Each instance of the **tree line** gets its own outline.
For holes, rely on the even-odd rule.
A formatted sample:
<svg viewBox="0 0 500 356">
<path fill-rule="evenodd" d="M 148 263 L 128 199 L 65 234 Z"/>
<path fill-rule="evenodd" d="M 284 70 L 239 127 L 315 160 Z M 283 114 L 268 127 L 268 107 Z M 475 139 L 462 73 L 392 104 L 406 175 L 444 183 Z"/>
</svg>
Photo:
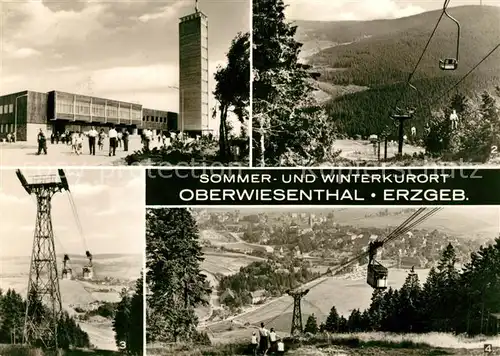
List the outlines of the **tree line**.
<svg viewBox="0 0 500 356">
<path fill-rule="evenodd" d="M 229 290 L 233 292 L 234 296 L 230 298 L 226 298 L 223 303 L 231 308 L 237 308 L 252 303 L 252 298 L 250 293 L 260 290 L 264 290 L 267 297 L 278 297 L 284 294 L 286 290 L 293 289 L 320 276 L 320 274 L 309 270 L 304 263 L 300 267 L 296 267 L 292 264 L 286 265 L 269 260 L 270 261 L 260 261 L 254 262 L 247 266 L 241 268 L 238 273 L 228 276 L 224 276 L 220 279 L 218 291 L 220 295 Z"/>
<path fill-rule="evenodd" d="M 374 331 L 381 331 L 401 333 L 410 333 L 443 332 L 473 336 L 480 334 L 498 334 L 496 314 L 500 313 L 500 251 L 500 237 L 493 244 L 483 247 L 471 254 L 470 261 L 459 270 L 456 266 L 456 257 L 455 248 L 450 244 L 443 250 L 438 266 L 431 269 L 427 279 L 422 285 L 417 274 L 409 273 L 401 289 L 374 290 L 370 307 L 362 311 L 358 309 L 352 311 L 348 317 L 341 316 L 333 306 L 325 322 L 317 327 L 316 316 L 310 316 L 304 331 L 311 332 L 315 330 L 336 333 Z"/>
<path fill-rule="evenodd" d="M 23 342 L 24 321 L 26 308 L 26 302 L 14 289 L 8 289 L 6 292 L 0 291 L 0 343 L 11 344 L 17 344 Z M 68 349 L 72 347 L 87 348 L 91 346 L 88 334 L 82 330 L 74 318 L 69 315 L 66 311 L 63 311 L 59 318 L 58 325 L 58 336 L 57 340 L 59 348 Z M 41 304 L 40 298 L 33 294 L 30 295 L 31 303 L 38 304 L 36 317 L 42 322 L 44 314 L 50 314 L 49 309 Z M 48 344 L 52 343 L 53 334 L 49 333 L 45 335 L 40 335 L 40 339 L 33 340 L 33 346 L 43 346 L 42 340 Z"/>
<path fill-rule="evenodd" d="M 141 277 L 137 279 L 135 289 L 131 294 L 127 289 L 123 289 L 121 293 L 121 299 L 117 304 L 113 319 L 113 329 L 115 333 L 115 341 L 118 348 L 124 350 L 133 355 L 143 355 L 144 337 L 144 288 L 143 277 L 141 273 Z"/>
</svg>

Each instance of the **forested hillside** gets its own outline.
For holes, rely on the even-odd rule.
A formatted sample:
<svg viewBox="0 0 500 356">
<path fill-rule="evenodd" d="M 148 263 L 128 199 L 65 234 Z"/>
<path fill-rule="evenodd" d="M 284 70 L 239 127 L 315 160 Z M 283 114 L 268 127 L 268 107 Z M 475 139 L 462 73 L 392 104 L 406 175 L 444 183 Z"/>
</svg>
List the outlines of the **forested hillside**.
<svg viewBox="0 0 500 356">
<path fill-rule="evenodd" d="M 492 94 L 495 86 L 500 85 L 500 51 L 495 52 L 453 91 L 445 92 L 481 60 L 484 56 L 500 42 L 500 8 L 491 6 L 463 6 L 450 8 L 449 13 L 461 23 L 459 66 L 455 72 L 439 70 L 439 59 L 456 56 L 457 26 L 447 18 L 443 18 L 412 80 L 418 92 L 403 84 L 414 67 L 440 15 L 440 11 L 433 11 L 402 19 L 359 22 L 297 22 L 298 28 L 297 39 L 310 47 L 312 42 L 331 42 L 333 47 L 321 50 L 307 60 L 322 74 L 320 80 L 333 85 L 347 85 L 352 84 L 369 88 L 368 90 L 335 98 L 327 105 L 328 114 L 335 122 L 339 133 L 348 136 L 378 134 L 388 125 L 392 125 L 389 114 L 402 93 L 404 98 L 398 103 L 400 107 L 413 106 L 418 109 L 413 125 L 421 132 L 430 115 L 430 111 L 448 106 L 452 95 L 459 93 L 472 98 L 485 91 Z"/>
</svg>

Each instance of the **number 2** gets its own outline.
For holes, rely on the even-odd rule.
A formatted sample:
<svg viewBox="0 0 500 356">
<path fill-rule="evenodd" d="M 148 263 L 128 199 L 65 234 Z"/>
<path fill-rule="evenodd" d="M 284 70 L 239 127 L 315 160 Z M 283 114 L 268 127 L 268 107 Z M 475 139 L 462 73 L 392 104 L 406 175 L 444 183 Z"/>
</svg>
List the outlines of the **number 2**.
<svg viewBox="0 0 500 356">
<path fill-rule="evenodd" d="M 492 146 L 491 149 L 491 154 L 496 154 L 498 150 L 498 147 L 496 146 Z"/>
</svg>

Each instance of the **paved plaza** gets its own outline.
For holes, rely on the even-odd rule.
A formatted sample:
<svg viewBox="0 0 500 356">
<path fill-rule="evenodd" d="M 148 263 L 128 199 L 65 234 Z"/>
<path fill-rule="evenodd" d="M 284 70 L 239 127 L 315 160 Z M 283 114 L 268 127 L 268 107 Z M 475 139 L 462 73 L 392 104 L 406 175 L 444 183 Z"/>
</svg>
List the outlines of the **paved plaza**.
<svg viewBox="0 0 500 356">
<path fill-rule="evenodd" d="M 124 158 L 135 151 L 139 150 L 143 147 L 139 136 L 132 136 L 129 141 L 129 148 L 128 153 L 124 151 L 123 146 L 116 149 L 116 156 L 109 157 L 109 140 L 105 140 L 104 148 L 101 152 L 97 147 L 95 156 L 90 155 L 89 145 L 87 140 L 84 141 L 83 150 L 83 155 L 78 155 L 72 152 L 72 146 L 61 143 L 57 144 L 51 144 L 49 140 L 47 143 L 47 155 L 37 155 L 37 146 L 36 142 L 0 143 L 0 166 L 4 167 L 9 166 L 19 168 L 23 167 L 38 166 L 107 166 L 126 165 Z M 160 145 L 156 139 L 151 143 L 151 148 L 156 147 Z"/>
</svg>

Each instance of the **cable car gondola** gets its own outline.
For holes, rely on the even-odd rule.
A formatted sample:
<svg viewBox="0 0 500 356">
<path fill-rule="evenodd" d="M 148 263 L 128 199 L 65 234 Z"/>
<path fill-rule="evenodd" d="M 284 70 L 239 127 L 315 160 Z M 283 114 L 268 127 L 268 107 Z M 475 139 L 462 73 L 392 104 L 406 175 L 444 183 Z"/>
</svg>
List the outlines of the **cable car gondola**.
<svg viewBox="0 0 500 356">
<path fill-rule="evenodd" d="M 93 273 L 92 254 L 88 251 L 86 251 L 86 255 L 89 260 L 89 263 L 83 267 L 83 279 L 89 280 L 93 278 Z"/>
<path fill-rule="evenodd" d="M 382 290 L 387 288 L 388 269 L 378 262 L 375 259 L 376 252 L 379 247 L 382 247 L 383 243 L 381 241 L 369 242 L 369 258 L 367 274 L 367 283 L 373 288 Z"/>
<path fill-rule="evenodd" d="M 456 54 L 455 58 L 446 58 L 439 61 L 439 65 L 441 70 L 456 70 L 458 66 L 459 56 L 460 40 L 460 36 L 461 28 L 459 23 L 457 20 L 447 13 L 447 8 L 449 1 L 450 0 L 444 2 L 443 10 L 444 14 L 450 19 L 457 25 L 457 35 L 456 50 Z"/>
<path fill-rule="evenodd" d="M 68 255 L 66 253 L 64 256 L 63 262 L 62 279 L 68 280 L 72 279 L 72 270 L 71 268 L 67 266 L 67 262 L 70 260 Z"/>
</svg>

